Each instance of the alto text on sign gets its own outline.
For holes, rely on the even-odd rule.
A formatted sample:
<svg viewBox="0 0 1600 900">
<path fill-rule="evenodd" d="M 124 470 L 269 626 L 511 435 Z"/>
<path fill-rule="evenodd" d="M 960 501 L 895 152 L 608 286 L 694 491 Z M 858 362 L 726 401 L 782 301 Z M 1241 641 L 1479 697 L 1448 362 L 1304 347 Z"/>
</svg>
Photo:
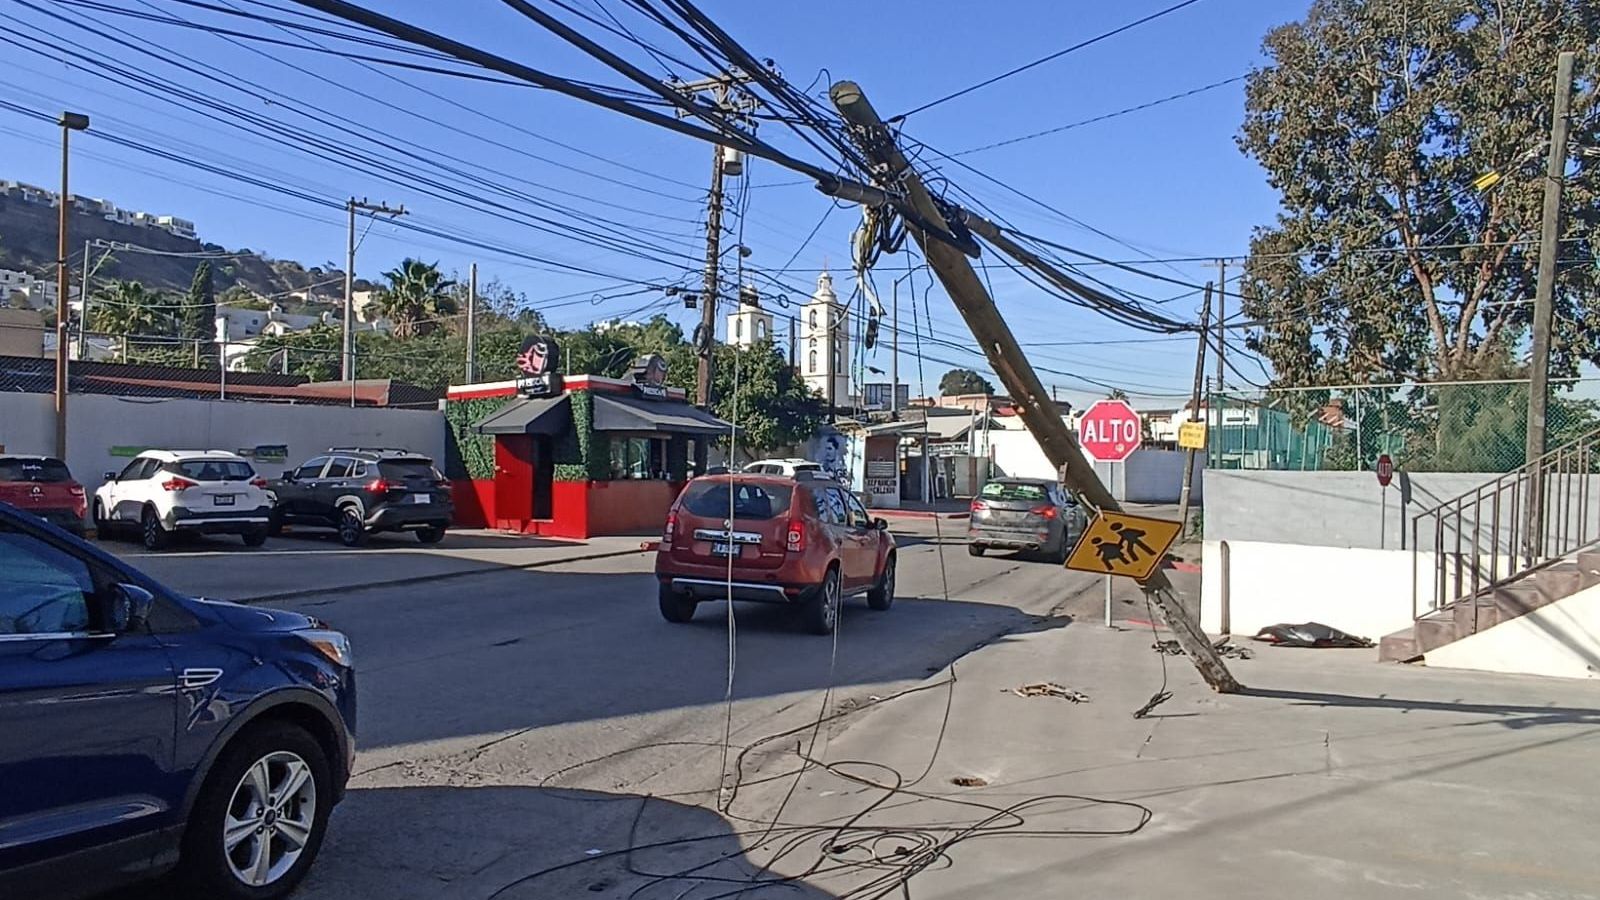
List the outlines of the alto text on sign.
<svg viewBox="0 0 1600 900">
<path fill-rule="evenodd" d="M 1142 421 L 1138 413 L 1125 402 L 1118 400 L 1101 400 L 1092 405 L 1085 413 L 1078 426 L 1079 443 L 1083 450 L 1095 459 L 1102 462 L 1123 462 L 1142 444 Z"/>
</svg>

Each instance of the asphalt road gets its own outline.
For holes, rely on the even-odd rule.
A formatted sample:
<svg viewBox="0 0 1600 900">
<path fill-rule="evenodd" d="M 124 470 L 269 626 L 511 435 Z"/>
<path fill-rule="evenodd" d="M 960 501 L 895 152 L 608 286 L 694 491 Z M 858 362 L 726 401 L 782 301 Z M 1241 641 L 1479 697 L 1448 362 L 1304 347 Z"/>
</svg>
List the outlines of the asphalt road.
<svg viewBox="0 0 1600 900">
<path fill-rule="evenodd" d="M 350 794 L 334 816 L 327 844 L 299 899 L 626 896 L 639 884 L 609 852 L 656 835 L 706 835 L 697 852 L 724 841 L 737 854 L 734 833 L 747 826 L 715 812 L 725 730 L 735 751 L 769 734 L 800 728 L 784 745 L 808 738 L 825 701 L 833 712 L 924 682 L 973 647 L 1018 633 L 1099 620 L 1102 580 L 1011 555 L 967 556 L 960 522 L 944 522 L 942 545 L 931 521 L 897 526 L 900 541 L 899 596 L 891 611 L 871 612 L 859 598 L 847 604 L 836 640 L 805 633 L 788 609 L 752 604 L 735 606 L 733 705 L 726 707 L 730 629 L 725 606 L 707 603 L 687 626 L 668 624 L 657 613 L 650 553 L 526 570 L 500 569 L 430 581 L 276 601 L 274 605 L 310 612 L 349 633 L 355 646 L 360 686 L 359 759 Z M 177 584 L 227 563 L 234 548 L 201 548 L 162 561 L 165 577 Z M 527 883 L 516 879 L 564 862 L 575 864 Z M 381 571 L 388 563 L 381 552 L 354 563 Z M 678 893 L 661 886 L 640 900 Z M 782 896 L 828 896 L 788 888 Z"/>
</svg>

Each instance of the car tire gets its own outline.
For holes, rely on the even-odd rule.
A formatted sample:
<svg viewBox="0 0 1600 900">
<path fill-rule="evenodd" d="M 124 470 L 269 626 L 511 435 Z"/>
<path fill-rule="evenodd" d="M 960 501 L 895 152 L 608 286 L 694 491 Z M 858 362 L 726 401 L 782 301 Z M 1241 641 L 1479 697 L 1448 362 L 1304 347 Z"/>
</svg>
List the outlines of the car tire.
<svg viewBox="0 0 1600 900">
<path fill-rule="evenodd" d="M 170 544 L 171 535 L 161 523 L 158 515 L 152 507 L 146 507 L 142 512 L 140 526 L 142 543 L 146 550 L 153 552 L 163 550 Z"/>
<path fill-rule="evenodd" d="M 803 619 L 808 630 L 817 635 L 830 635 L 836 630 L 841 601 L 840 569 L 836 565 L 830 567 L 822 582 L 807 598 L 802 608 Z"/>
<path fill-rule="evenodd" d="M 416 530 L 415 534 L 419 542 L 430 545 L 439 543 L 444 537 L 447 530 L 445 526 L 435 525 L 431 525 Z"/>
<path fill-rule="evenodd" d="M 889 610 L 894 603 L 896 557 L 892 554 L 886 558 L 884 570 L 877 583 L 867 594 L 867 600 L 869 608 L 879 611 Z"/>
<path fill-rule="evenodd" d="M 986 551 L 986 545 L 973 543 L 968 545 L 968 552 L 970 556 L 976 557 L 980 557 L 984 555 Z"/>
<path fill-rule="evenodd" d="M 330 764 L 321 745 L 306 731 L 293 725 L 275 722 L 248 729 L 220 757 L 197 796 L 184 837 L 176 879 L 187 895 L 219 900 L 276 900 L 292 892 L 312 865 L 324 838 L 334 793 Z M 264 883 L 250 884 L 245 878 L 261 878 Z M 263 869 L 251 864 L 262 859 L 264 854 Z M 298 779 L 299 787 L 289 792 Z"/>
<path fill-rule="evenodd" d="M 257 528 L 251 529 L 241 534 L 241 538 L 245 546 L 250 547 L 261 547 L 266 541 L 269 535 L 269 526 L 265 526 Z"/>
<path fill-rule="evenodd" d="M 368 534 L 359 508 L 353 505 L 348 505 L 340 508 L 337 526 L 338 539 L 345 547 L 359 547 L 366 542 Z"/>
<path fill-rule="evenodd" d="M 1057 565 L 1065 564 L 1070 556 L 1075 543 L 1070 540 L 1067 532 L 1063 529 L 1058 545 L 1050 556 L 1050 560 Z"/>
<path fill-rule="evenodd" d="M 688 623 L 692 620 L 698 603 L 693 597 L 675 591 L 670 584 L 664 583 L 659 585 L 658 603 L 661 614 L 666 621 L 678 624 Z"/>
<path fill-rule="evenodd" d="M 106 516 L 102 502 L 97 498 L 92 505 L 92 517 L 97 539 L 102 540 L 110 540 L 112 536 L 113 524 Z"/>
</svg>

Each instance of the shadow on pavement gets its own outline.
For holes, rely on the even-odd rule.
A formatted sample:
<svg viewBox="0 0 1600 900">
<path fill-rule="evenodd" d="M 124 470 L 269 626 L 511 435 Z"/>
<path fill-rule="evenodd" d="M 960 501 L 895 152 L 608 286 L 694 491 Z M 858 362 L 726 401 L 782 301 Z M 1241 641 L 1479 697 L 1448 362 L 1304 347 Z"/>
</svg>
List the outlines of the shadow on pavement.
<svg viewBox="0 0 1600 900">
<path fill-rule="evenodd" d="M 777 878 L 746 858 L 740 837 L 728 820 L 711 809 L 632 794 L 528 787 L 438 787 L 353 788 L 332 816 L 327 839 L 314 866 L 292 900 L 350 900 L 357 897 L 396 900 L 551 900 L 582 897 L 653 900 L 721 893 L 748 882 L 755 885 L 742 896 L 753 899 L 828 900 L 835 896 L 798 881 L 761 884 Z M 187 900 L 159 882 L 101 896 L 98 900 Z"/>
<path fill-rule="evenodd" d="M 1259 688 L 1246 688 L 1241 695 L 1283 700 L 1298 705 L 1326 707 L 1383 708 L 1405 711 L 1425 710 L 1484 715 L 1502 717 L 1501 724 L 1508 728 L 1518 729 L 1553 724 L 1600 724 L 1600 707 L 1583 708 L 1505 704 L 1486 704 L 1457 701 L 1416 700 L 1383 695 L 1367 696 Z"/>
</svg>

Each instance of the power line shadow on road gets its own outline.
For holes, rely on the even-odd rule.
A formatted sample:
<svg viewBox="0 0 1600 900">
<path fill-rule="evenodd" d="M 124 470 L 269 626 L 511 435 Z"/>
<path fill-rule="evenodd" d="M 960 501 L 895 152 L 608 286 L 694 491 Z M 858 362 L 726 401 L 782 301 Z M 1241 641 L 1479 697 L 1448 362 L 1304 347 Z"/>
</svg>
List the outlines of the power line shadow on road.
<svg viewBox="0 0 1600 900">
<path fill-rule="evenodd" d="M 321 854 L 294 900 L 338 900 L 381 897 L 389 900 L 543 900 L 584 897 L 651 900 L 716 893 L 748 883 L 750 900 L 833 900 L 834 894 L 766 871 L 747 857 L 741 839 L 759 835 L 759 825 L 740 830 L 713 809 L 634 794 L 521 786 L 467 787 L 463 786 L 385 787 L 352 788 L 333 815 Z M 99 900 L 175 900 L 167 885 L 157 884 L 107 895 Z"/>
<path fill-rule="evenodd" d="M 1403 711 L 1434 711 L 1485 715 L 1497 718 L 1491 720 L 1508 728 L 1519 729 L 1552 724 L 1585 724 L 1600 725 L 1600 707 L 1589 708 L 1481 703 L 1408 699 L 1385 695 L 1371 696 L 1258 688 L 1246 688 L 1239 696 L 1284 700 L 1299 705 L 1332 707 L 1397 709 Z"/>
</svg>

